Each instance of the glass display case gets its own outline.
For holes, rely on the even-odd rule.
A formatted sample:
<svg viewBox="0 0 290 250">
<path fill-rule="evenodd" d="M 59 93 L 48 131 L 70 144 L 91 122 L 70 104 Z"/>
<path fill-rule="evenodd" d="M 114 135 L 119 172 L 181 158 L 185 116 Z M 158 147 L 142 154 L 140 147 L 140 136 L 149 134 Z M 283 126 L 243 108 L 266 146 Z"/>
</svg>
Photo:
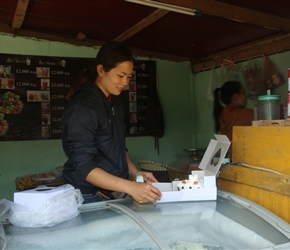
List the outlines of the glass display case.
<svg viewBox="0 0 290 250">
<path fill-rule="evenodd" d="M 275 215 L 255 203 L 230 193 L 218 191 L 217 201 L 200 201 L 165 203 L 148 203 L 140 204 L 129 198 L 104 202 L 85 204 L 80 207 L 80 214 L 75 218 L 52 227 L 34 228 L 21 228 L 13 225 L 2 218 L 2 223 L 0 227 L 1 243 L 1 249 L 112 249 L 290 249 L 290 225 Z"/>
</svg>

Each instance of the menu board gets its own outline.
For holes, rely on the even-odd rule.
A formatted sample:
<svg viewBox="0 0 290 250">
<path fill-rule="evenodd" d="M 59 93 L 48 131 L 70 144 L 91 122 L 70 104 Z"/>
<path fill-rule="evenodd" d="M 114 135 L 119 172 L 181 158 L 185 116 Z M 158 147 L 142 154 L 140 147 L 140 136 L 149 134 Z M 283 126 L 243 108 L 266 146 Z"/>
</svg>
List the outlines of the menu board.
<svg viewBox="0 0 290 250">
<path fill-rule="evenodd" d="M 70 87 L 74 84 L 82 71 L 86 68 L 90 68 L 94 59 L 87 58 L 53 57 L 23 55 L 7 54 L 0 54 L 0 141 L 46 140 L 49 139 L 61 139 L 61 132 L 60 119 L 67 102 L 66 96 Z M 147 110 L 149 92 L 150 86 L 155 79 L 156 73 L 156 61 L 137 61 L 134 70 L 133 77 L 125 90 L 121 93 L 121 97 L 124 104 L 125 118 L 126 136 L 143 136 L 146 129 L 145 124 Z"/>
<path fill-rule="evenodd" d="M 132 78 L 129 83 L 126 89 L 121 93 L 121 97 L 125 106 L 125 118 L 126 136 L 146 136 L 149 128 L 148 125 L 148 119 L 150 119 L 148 114 L 153 113 L 155 107 L 150 105 L 153 97 L 155 103 L 157 96 L 153 94 L 157 91 L 156 86 L 156 61 L 138 60 L 135 64 Z"/>
<path fill-rule="evenodd" d="M 59 139 L 61 135 L 60 122 L 61 115 L 67 102 L 66 96 L 69 89 L 83 69 L 90 66 L 92 59 L 76 58 L 68 58 L 6 54 L 0 54 L 0 141 L 8 141 Z"/>
</svg>

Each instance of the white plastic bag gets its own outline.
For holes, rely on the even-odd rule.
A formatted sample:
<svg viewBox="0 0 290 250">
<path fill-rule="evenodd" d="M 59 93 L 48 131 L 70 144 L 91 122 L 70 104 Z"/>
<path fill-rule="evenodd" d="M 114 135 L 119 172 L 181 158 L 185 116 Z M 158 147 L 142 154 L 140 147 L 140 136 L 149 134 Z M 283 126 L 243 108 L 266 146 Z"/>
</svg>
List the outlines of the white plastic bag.
<svg viewBox="0 0 290 250">
<path fill-rule="evenodd" d="M 239 77 L 239 68 L 237 64 L 236 64 L 234 60 L 226 59 L 225 58 L 221 66 L 220 75 L 220 85 L 222 86 L 225 82 L 230 81 L 237 81 Z"/>
<path fill-rule="evenodd" d="M 8 220 L 14 225 L 21 227 L 50 227 L 71 219 L 77 216 L 79 213 L 78 207 L 80 207 L 83 202 L 83 198 L 81 193 L 79 189 L 70 189 L 66 191 L 47 200 L 46 204 L 44 204 L 40 207 L 36 209 L 29 208 L 10 201 L 6 199 L 0 200 L 0 204 L 2 204 L 7 208 L 9 208 L 8 215 Z"/>
<path fill-rule="evenodd" d="M 234 60 L 226 59 L 225 58 L 222 64 L 221 63 L 219 74 L 217 73 L 217 69 L 213 63 L 210 73 L 210 80 L 206 94 L 207 99 L 211 101 L 214 101 L 214 92 L 216 88 L 220 88 L 225 82 L 230 81 L 239 81 L 239 69 L 237 65 L 235 64 Z"/>
</svg>

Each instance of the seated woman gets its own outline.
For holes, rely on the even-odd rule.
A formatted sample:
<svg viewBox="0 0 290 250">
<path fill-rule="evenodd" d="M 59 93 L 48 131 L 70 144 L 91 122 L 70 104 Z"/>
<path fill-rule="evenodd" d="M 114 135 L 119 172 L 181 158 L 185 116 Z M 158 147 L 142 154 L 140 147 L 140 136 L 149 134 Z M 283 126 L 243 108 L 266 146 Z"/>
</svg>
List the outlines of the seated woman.
<svg viewBox="0 0 290 250">
<path fill-rule="evenodd" d="M 221 88 L 216 88 L 214 92 L 214 108 L 213 112 L 215 124 L 215 132 L 226 135 L 232 142 L 232 132 L 233 126 L 251 126 L 252 122 L 254 118 L 254 110 L 252 109 L 246 108 L 247 104 L 247 99 L 244 88 L 240 82 L 236 81 L 229 81 L 225 82 Z M 228 157 L 231 158 L 231 146 L 228 152 Z"/>
</svg>

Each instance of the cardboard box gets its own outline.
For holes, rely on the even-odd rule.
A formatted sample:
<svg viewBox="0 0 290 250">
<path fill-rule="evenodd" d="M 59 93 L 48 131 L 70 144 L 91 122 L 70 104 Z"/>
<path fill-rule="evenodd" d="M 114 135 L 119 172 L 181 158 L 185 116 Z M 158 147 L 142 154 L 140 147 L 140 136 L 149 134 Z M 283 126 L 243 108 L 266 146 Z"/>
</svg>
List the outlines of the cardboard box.
<svg viewBox="0 0 290 250">
<path fill-rule="evenodd" d="M 50 199 L 54 197 L 70 190 L 74 190 L 74 187 L 68 184 L 67 184 L 57 187 L 51 187 L 43 186 L 33 189 L 24 191 L 16 192 L 14 194 L 14 203 L 30 208 L 35 209 L 37 209 L 48 204 L 49 204 L 49 199 Z"/>
<path fill-rule="evenodd" d="M 202 188 L 196 189 L 184 189 L 179 191 L 177 187 L 178 181 L 174 181 L 166 183 L 151 183 L 156 187 L 162 192 L 162 198 L 157 203 L 171 202 L 190 201 L 217 200 L 217 195 L 216 178 L 219 172 L 220 168 L 224 161 L 226 154 L 231 143 L 228 138 L 224 135 L 215 135 L 217 140 L 212 139 L 209 144 L 205 153 L 200 163 L 199 168 L 201 170 L 193 170 L 191 175 L 198 175 L 198 179 L 201 184 L 202 182 Z M 219 159 L 217 163 L 213 163 L 213 159 L 216 158 L 217 153 L 219 153 Z"/>
</svg>

